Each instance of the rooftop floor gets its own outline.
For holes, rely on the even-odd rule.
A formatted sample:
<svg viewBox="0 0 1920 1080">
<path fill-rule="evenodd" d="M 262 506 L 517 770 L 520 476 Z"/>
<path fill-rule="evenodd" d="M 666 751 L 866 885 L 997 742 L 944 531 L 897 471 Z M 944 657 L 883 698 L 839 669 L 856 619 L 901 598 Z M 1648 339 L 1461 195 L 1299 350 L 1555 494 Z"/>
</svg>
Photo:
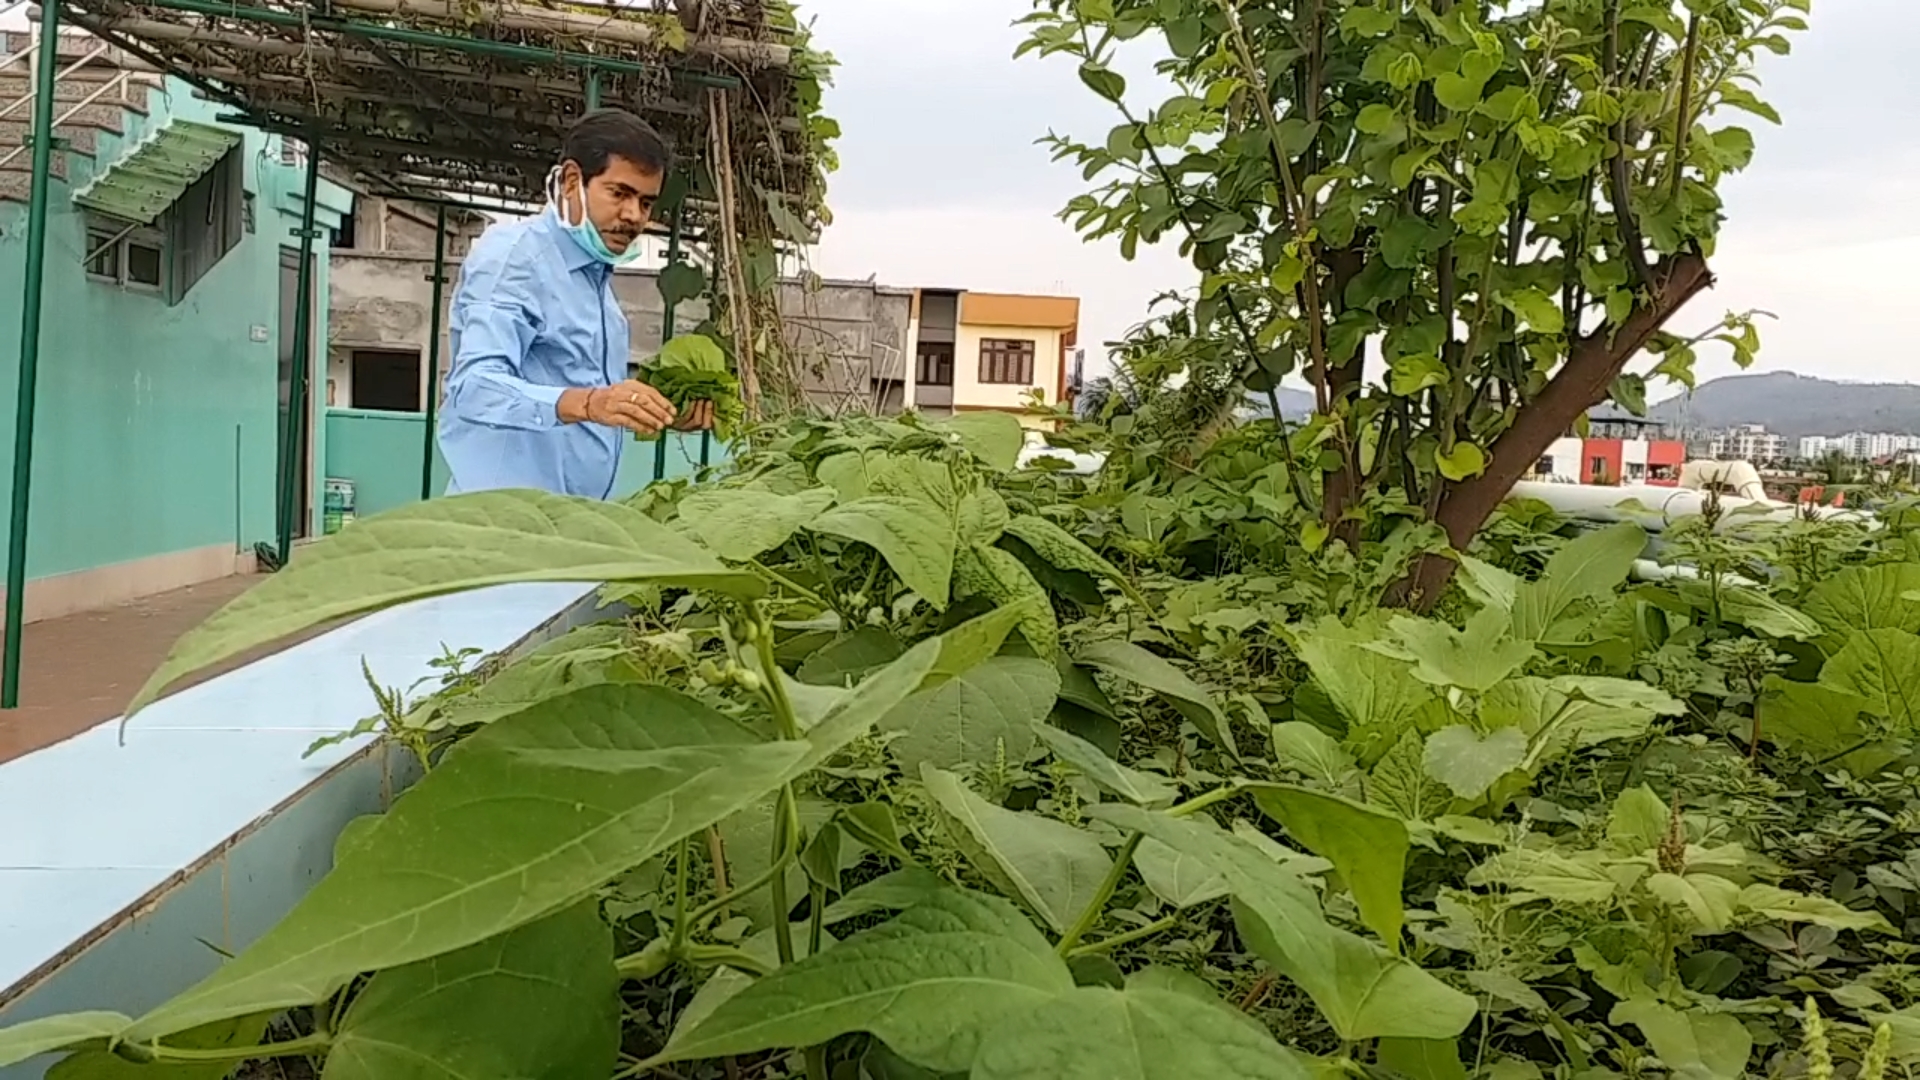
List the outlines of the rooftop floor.
<svg viewBox="0 0 1920 1080">
<path fill-rule="evenodd" d="M 0 713 L 0 763 L 66 740 L 119 715 L 148 676 L 158 667 L 175 640 L 259 580 L 255 575 L 237 575 L 102 609 L 29 624 L 23 642 L 20 708 Z M 175 692 L 329 629 L 334 624 L 243 655 L 177 685 Z"/>
</svg>

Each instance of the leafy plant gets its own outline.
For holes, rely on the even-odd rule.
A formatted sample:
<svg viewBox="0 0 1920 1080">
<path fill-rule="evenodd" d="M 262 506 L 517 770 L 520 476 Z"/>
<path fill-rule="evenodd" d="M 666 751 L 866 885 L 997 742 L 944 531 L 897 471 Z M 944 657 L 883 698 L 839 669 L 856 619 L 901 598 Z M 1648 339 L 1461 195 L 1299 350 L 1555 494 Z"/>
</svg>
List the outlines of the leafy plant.
<svg viewBox="0 0 1920 1080">
<path fill-rule="evenodd" d="M 746 415 L 740 396 L 740 381 L 727 366 L 725 354 L 710 338 L 696 334 L 679 336 L 665 343 L 646 373 L 649 384 L 662 393 L 676 409 L 683 411 L 696 402 L 711 402 L 713 409 L 714 435 L 724 442 L 732 441 Z M 640 441 L 653 441 L 651 436 L 637 436 Z"/>
</svg>

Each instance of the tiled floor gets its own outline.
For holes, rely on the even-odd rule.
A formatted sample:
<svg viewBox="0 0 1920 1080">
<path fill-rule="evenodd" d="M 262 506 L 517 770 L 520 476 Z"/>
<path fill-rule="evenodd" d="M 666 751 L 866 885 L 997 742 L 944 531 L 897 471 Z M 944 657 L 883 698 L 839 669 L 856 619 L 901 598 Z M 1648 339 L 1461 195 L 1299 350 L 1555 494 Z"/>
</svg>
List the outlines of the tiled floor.
<svg viewBox="0 0 1920 1080">
<path fill-rule="evenodd" d="M 118 715 L 180 636 L 260 579 L 253 576 L 234 576 L 103 609 L 26 625 L 22 657 L 21 707 L 0 713 L 0 763 L 64 740 Z M 248 653 L 178 685 L 183 688 L 287 646 L 291 641 Z"/>
</svg>

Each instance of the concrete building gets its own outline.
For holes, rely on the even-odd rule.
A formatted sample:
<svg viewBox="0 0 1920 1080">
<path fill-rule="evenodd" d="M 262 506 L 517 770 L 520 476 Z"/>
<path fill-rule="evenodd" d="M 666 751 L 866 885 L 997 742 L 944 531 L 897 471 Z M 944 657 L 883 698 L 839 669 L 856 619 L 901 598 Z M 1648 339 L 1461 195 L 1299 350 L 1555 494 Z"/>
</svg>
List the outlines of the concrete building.
<svg viewBox="0 0 1920 1080">
<path fill-rule="evenodd" d="M 911 334 L 915 364 L 906 382 L 904 403 L 930 415 L 950 415 L 957 411 L 1000 410 L 1018 415 L 1028 427 L 1045 427 L 1045 420 L 1027 415 L 1027 405 L 1037 395 L 1042 404 L 1055 405 L 1067 400 L 1070 354 L 1078 339 L 1079 299 L 1070 297 L 1021 295 L 926 288 L 915 290 Z"/>
<path fill-rule="evenodd" d="M 1708 440 L 1708 455 L 1717 460 L 1747 461 L 1757 465 L 1785 461 L 1788 455 L 1785 437 L 1767 431 L 1763 425 L 1749 424 L 1709 433 Z"/>
<path fill-rule="evenodd" d="M 309 437 L 300 452 L 297 533 L 318 530 L 320 469 L 327 448 L 319 395 L 290 403 L 298 229 L 302 212 L 302 170 L 282 164 L 280 139 L 216 121 L 220 109 L 177 80 L 163 79 L 92 38 L 62 34 L 54 112 L 66 149 L 55 150 L 44 273 L 25 606 L 30 619 L 51 617 L 226 576 L 250 564 L 252 544 L 275 537 L 279 435 L 288 407 L 307 408 Z M 25 105 L 0 126 L 0 385 L 0 478 L 11 474 L 31 158 L 23 144 Z M 328 230 L 339 225 L 351 205 L 351 192 L 322 182 L 315 219 Z M 25 99 L 31 90 L 24 60 L 0 68 L 0 109 Z M 0 56 L 18 55 L 31 41 L 26 33 L 0 33 Z M 316 288 L 324 296 L 327 262 L 325 237 L 316 243 Z M 326 340 L 326 306 L 316 305 L 312 339 Z"/>
<path fill-rule="evenodd" d="M 1537 463 L 1529 478 L 1557 482 L 1597 485 L 1646 484 L 1658 486 L 1677 486 L 1680 470 L 1686 459 L 1685 443 L 1672 437 L 1659 425 L 1640 420 L 1617 417 L 1590 420 L 1586 437 L 1569 435 L 1555 441 Z"/>
<path fill-rule="evenodd" d="M 1874 461 L 1920 450 L 1920 435 L 1888 433 L 1853 432 L 1845 435 L 1803 437 L 1799 442 L 1799 458 L 1810 461 L 1820 459 L 1836 453 L 1851 460 Z"/>
</svg>

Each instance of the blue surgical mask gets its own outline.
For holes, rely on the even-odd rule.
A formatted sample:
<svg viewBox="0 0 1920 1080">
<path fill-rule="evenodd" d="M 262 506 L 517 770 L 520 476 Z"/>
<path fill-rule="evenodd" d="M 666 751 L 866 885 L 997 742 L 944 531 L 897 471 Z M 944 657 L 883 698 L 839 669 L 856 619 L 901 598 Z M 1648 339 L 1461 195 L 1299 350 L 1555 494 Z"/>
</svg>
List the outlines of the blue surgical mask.
<svg viewBox="0 0 1920 1080">
<path fill-rule="evenodd" d="M 596 259 L 610 266 L 624 266 L 641 257 L 642 249 L 638 236 L 629 244 L 626 251 L 616 254 L 609 249 L 587 212 L 584 182 L 579 189 L 579 223 L 570 222 L 563 208 L 565 193 L 562 168 L 556 167 L 547 176 L 549 208 L 560 225 L 581 248 Z"/>
</svg>

